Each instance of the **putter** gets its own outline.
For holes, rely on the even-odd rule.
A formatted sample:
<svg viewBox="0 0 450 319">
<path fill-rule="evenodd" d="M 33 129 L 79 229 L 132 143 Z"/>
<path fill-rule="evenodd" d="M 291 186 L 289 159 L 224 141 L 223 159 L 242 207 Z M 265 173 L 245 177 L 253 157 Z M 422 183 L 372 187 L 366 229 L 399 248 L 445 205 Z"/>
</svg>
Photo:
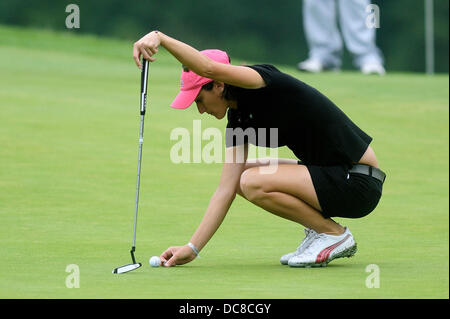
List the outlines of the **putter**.
<svg viewBox="0 0 450 319">
<path fill-rule="evenodd" d="M 136 197 L 135 209 L 134 222 L 134 228 L 132 246 L 130 253 L 131 253 L 132 263 L 112 269 L 114 274 L 119 274 L 128 272 L 136 269 L 142 266 L 142 264 L 136 261 L 134 256 L 136 240 L 136 235 L 137 217 L 139 197 L 140 175 L 141 170 L 142 150 L 143 139 L 144 121 L 144 117 L 146 110 L 147 85 L 148 79 L 148 68 L 149 64 L 147 60 L 143 58 L 141 76 L 141 86 L 140 109 L 140 132 L 139 143 L 138 166 L 137 176 Z"/>
</svg>

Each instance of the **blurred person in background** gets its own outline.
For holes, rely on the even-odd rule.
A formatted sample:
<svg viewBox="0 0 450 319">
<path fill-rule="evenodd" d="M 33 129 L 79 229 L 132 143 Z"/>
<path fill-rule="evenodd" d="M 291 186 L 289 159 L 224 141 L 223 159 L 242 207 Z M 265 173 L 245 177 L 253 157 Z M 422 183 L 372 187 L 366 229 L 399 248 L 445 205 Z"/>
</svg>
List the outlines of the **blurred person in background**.
<svg viewBox="0 0 450 319">
<path fill-rule="evenodd" d="M 385 74 L 385 70 L 383 66 L 384 61 L 381 52 L 375 43 L 375 28 L 367 27 L 366 20 L 368 15 L 366 9 L 370 4 L 370 0 L 303 0 L 303 19 L 305 34 L 309 48 L 309 55 L 308 59 L 302 62 L 298 63 L 297 68 L 301 71 L 316 73 L 326 70 L 339 70 L 342 64 L 343 40 L 347 49 L 352 55 L 354 65 L 358 68 L 365 74 L 377 74 L 381 75 Z M 337 19 L 339 18 L 340 32 L 337 23 Z"/>
</svg>

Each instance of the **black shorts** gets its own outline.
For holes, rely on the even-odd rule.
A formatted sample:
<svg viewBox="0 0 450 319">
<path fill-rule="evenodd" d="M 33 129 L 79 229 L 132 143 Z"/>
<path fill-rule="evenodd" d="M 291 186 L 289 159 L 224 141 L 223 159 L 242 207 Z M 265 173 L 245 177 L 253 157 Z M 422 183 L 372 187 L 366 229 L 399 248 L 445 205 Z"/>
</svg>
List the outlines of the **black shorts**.
<svg viewBox="0 0 450 319">
<path fill-rule="evenodd" d="M 325 218 L 334 217 L 357 218 L 364 217 L 373 211 L 377 205 L 382 194 L 382 189 L 383 183 L 374 177 L 362 174 L 353 173 L 349 173 L 347 165 L 326 167 L 307 165 L 320 204 L 322 209 L 322 214 Z"/>
</svg>

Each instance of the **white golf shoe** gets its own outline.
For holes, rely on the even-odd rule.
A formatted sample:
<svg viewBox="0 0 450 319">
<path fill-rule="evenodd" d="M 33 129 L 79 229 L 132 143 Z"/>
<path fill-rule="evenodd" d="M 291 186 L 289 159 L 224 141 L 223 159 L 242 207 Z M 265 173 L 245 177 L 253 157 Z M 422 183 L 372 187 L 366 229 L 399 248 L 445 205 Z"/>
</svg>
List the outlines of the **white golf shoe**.
<svg viewBox="0 0 450 319">
<path fill-rule="evenodd" d="M 338 67 L 322 63 L 319 59 L 315 58 L 310 58 L 306 60 L 298 63 L 297 65 L 297 69 L 304 72 L 317 73 L 319 73 L 323 71 L 336 71 L 334 72 L 340 71 Z"/>
<path fill-rule="evenodd" d="M 297 64 L 297 68 L 301 71 L 309 72 L 313 73 L 317 73 L 322 72 L 323 68 L 324 68 L 322 62 L 316 59 L 308 59 L 304 61 Z"/>
<path fill-rule="evenodd" d="M 338 235 L 330 235 L 323 233 L 314 235 L 308 247 L 300 254 L 294 256 L 289 259 L 288 265 L 292 267 L 323 267 L 336 258 L 351 257 L 356 253 L 357 247 L 352 234 L 346 226 L 344 234 Z"/>
<path fill-rule="evenodd" d="M 280 263 L 284 265 L 287 265 L 290 258 L 302 253 L 309 245 L 317 233 L 314 230 L 307 228 L 304 229 L 305 235 L 305 237 L 300 244 L 295 252 L 293 252 L 283 255 L 280 259 Z"/>
<path fill-rule="evenodd" d="M 361 66 L 361 72 L 366 75 L 374 74 L 381 75 L 385 75 L 386 72 L 383 66 L 379 63 L 367 63 Z"/>
</svg>

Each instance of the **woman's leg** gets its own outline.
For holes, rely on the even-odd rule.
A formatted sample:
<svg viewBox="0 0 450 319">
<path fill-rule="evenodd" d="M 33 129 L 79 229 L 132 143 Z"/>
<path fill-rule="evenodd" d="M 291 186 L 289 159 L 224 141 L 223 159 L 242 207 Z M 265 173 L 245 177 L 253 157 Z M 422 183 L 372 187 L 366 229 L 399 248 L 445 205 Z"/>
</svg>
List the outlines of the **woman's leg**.
<svg viewBox="0 0 450 319">
<path fill-rule="evenodd" d="M 242 173 L 238 193 L 245 198 L 256 205 L 274 214 L 301 224 L 306 227 L 314 230 L 319 233 L 324 233 L 337 235 L 342 233 L 346 230 L 330 218 L 324 218 L 320 212 L 321 208 L 307 167 L 303 165 L 298 165 L 296 161 L 279 159 L 279 164 L 275 172 L 271 174 L 261 174 L 258 166 L 258 162 L 248 164 L 248 168 Z"/>
</svg>

